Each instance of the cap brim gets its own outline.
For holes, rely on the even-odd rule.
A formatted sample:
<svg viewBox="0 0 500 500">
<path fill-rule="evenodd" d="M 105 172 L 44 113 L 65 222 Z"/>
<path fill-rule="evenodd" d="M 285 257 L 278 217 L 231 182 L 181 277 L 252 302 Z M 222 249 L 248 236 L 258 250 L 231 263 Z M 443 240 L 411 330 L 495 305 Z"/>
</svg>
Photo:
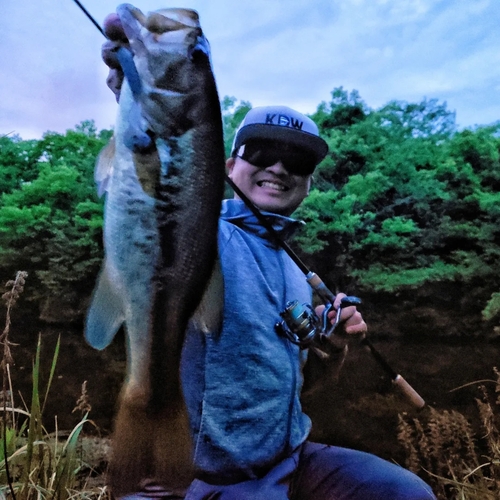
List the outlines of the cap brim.
<svg viewBox="0 0 500 500">
<path fill-rule="evenodd" d="M 328 151 L 328 144 L 320 137 L 301 130 L 296 130 L 289 127 L 276 126 L 265 124 L 250 124 L 243 127 L 238 133 L 237 140 L 235 141 L 233 154 L 243 144 L 251 139 L 261 139 L 283 141 L 308 150 L 316 157 L 316 164 L 320 163 L 324 158 Z"/>
</svg>

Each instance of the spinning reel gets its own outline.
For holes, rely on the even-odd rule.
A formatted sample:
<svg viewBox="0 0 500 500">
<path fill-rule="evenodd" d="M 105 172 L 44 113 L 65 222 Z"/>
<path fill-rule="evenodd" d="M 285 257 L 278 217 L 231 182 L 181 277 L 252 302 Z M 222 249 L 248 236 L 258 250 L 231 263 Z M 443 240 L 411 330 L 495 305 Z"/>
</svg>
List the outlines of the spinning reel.
<svg viewBox="0 0 500 500">
<path fill-rule="evenodd" d="M 342 310 L 344 307 L 361 305 L 361 300 L 353 296 L 346 296 L 341 299 L 341 303 L 336 312 L 335 322 L 330 323 L 328 316 L 333 307 L 332 303 L 327 304 L 320 317 L 315 312 L 311 305 L 307 304 L 300 304 L 297 300 L 288 302 L 284 310 L 280 314 L 282 321 L 275 324 L 277 332 L 302 349 L 309 348 L 314 341 L 321 343 L 325 338 L 330 339 L 339 323 Z"/>
</svg>

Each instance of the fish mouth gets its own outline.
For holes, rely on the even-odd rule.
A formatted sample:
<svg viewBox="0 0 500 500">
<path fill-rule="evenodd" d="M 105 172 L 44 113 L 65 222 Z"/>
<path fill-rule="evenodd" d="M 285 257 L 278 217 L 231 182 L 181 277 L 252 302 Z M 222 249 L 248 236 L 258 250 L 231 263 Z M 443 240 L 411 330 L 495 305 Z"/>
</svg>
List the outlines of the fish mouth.
<svg viewBox="0 0 500 500">
<path fill-rule="evenodd" d="M 127 10 L 133 18 L 134 18 L 145 28 L 150 32 L 160 35 L 164 33 L 191 28 L 200 28 L 199 16 L 196 11 L 190 9 L 174 8 L 167 8 L 148 13 L 147 15 L 143 14 L 141 10 L 130 5 L 126 4 L 122 7 L 122 11 Z"/>
<path fill-rule="evenodd" d="M 257 186 L 264 188 L 269 188 L 277 191 L 284 192 L 289 191 L 290 188 L 284 184 L 283 183 L 272 180 L 261 180 L 257 182 Z"/>
<path fill-rule="evenodd" d="M 147 19 L 145 25 L 148 30 L 153 32 L 160 33 L 168 31 L 174 31 L 178 29 L 183 29 L 187 27 L 194 28 L 200 28 L 199 16 L 196 11 L 190 9 L 174 8 L 168 8 L 164 9 L 161 9 L 155 12 L 148 13 Z"/>
<path fill-rule="evenodd" d="M 172 8 L 170 9 L 161 9 L 154 12 L 150 12 L 146 15 L 139 9 L 129 4 L 122 4 L 117 7 L 117 13 L 121 21 L 125 32 L 132 45 L 136 39 L 142 40 L 141 28 L 150 34 L 154 37 L 162 37 L 162 35 L 172 35 L 177 36 L 179 42 L 183 41 L 187 32 L 193 32 L 201 34 L 201 29 L 198 15 L 196 11 L 189 9 Z"/>
</svg>

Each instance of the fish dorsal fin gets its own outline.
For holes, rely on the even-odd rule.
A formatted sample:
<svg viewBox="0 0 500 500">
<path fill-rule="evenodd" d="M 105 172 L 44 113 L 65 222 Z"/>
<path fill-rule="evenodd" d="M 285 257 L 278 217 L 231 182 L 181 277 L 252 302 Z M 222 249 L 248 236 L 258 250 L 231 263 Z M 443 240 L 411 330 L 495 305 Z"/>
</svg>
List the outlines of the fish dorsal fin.
<svg viewBox="0 0 500 500">
<path fill-rule="evenodd" d="M 107 191 L 109 182 L 113 169 L 116 145 L 114 135 L 105 147 L 101 151 L 97 159 L 94 173 L 94 177 L 97 187 L 98 196 L 100 197 Z"/>
<path fill-rule="evenodd" d="M 194 313 L 191 319 L 196 328 L 208 334 L 220 331 L 222 325 L 224 298 L 224 289 L 222 272 L 219 260 L 217 259 L 214 265 L 211 277 L 200 303 Z"/>
</svg>

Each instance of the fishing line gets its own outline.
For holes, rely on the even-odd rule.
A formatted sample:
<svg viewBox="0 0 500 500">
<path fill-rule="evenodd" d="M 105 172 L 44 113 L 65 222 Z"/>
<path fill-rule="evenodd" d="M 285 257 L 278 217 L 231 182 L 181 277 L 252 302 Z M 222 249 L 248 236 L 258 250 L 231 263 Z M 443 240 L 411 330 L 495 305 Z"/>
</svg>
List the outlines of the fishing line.
<svg viewBox="0 0 500 500">
<path fill-rule="evenodd" d="M 74 0 L 74 1 L 80 8 L 88 18 L 100 32 L 102 35 L 106 37 L 106 36 L 102 28 L 87 10 L 81 3 L 79 0 Z"/>
</svg>

